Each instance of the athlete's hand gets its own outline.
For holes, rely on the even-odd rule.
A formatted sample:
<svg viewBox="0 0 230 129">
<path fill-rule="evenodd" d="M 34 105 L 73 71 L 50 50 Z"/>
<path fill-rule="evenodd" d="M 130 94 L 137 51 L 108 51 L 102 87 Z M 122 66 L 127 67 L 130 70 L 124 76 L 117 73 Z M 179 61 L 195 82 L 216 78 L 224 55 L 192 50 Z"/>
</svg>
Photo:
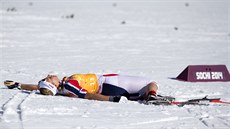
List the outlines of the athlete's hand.
<svg viewBox="0 0 230 129">
<path fill-rule="evenodd" d="M 64 77 L 63 78 L 61 82 L 61 85 L 64 85 L 68 79 L 68 77 L 66 76 Z"/>
<path fill-rule="evenodd" d="M 114 102 L 119 102 L 121 98 L 121 96 L 110 96 L 109 99 L 109 101 Z"/>
<path fill-rule="evenodd" d="M 9 89 L 13 89 L 16 88 L 20 89 L 20 83 L 13 81 L 9 80 L 5 80 L 4 83 L 4 85 L 8 87 Z"/>
</svg>

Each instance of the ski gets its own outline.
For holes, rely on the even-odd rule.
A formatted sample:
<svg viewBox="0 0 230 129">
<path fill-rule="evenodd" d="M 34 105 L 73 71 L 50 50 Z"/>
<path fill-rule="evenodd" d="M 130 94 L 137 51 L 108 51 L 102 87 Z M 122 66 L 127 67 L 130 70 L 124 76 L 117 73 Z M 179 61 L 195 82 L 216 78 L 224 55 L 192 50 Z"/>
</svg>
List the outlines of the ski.
<svg viewBox="0 0 230 129">
<path fill-rule="evenodd" d="M 230 104 L 230 102 L 221 101 L 221 98 L 208 98 L 208 96 L 204 96 L 206 97 L 196 99 L 192 99 L 185 101 L 180 102 L 176 101 L 170 101 L 154 100 L 146 102 L 147 105 L 176 105 L 180 107 L 182 107 L 186 105 L 203 105 L 218 104 Z"/>
</svg>

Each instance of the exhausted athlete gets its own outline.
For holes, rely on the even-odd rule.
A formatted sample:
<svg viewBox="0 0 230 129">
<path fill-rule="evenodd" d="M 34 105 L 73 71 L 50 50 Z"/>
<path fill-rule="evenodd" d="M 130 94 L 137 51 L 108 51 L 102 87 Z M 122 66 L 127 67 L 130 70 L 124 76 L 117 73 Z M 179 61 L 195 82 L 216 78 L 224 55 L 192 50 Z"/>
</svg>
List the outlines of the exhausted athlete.
<svg viewBox="0 0 230 129">
<path fill-rule="evenodd" d="M 121 96 L 124 96 L 130 100 L 146 100 L 146 101 L 158 99 L 160 98 L 156 94 L 158 87 L 156 83 L 152 80 L 147 78 L 135 76 L 122 75 L 116 74 L 106 74 L 102 75 L 96 74 L 74 74 L 68 77 L 64 77 L 61 81 L 57 76 L 58 75 L 50 74 L 36 84 L 25 84 L 17 82 L 7 80 L 3 83 L 10 89 L 16 88 L 24 90 L 39 90 L 41 94 L 46 95 L 54 95 L 59 94 L 72 97 L 85 98 L 83 99 L 95 100 L 106 101 L 119 102 Z"/>
</svg>

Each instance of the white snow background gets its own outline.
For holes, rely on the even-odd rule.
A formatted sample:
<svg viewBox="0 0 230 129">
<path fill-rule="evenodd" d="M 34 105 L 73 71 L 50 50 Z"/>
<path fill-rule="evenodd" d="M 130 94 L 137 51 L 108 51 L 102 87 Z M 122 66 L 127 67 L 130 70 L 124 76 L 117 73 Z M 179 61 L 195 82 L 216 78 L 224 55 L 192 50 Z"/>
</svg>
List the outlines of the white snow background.
<svg viewBox="0 0 230 129">
<path fill-rule="evenodd" d="M 37 90 L 32 92 L 7 89 L 3 84 L 4 80 L 9 79 L 26 83 L 36 83 L 50 72 L 54 71 L 58 73 L 59 77 L 68 76 L 74 73 L 115 73 L 150 77 L 160 84 L 159 94 L 174 96 L 179 101 L 207 96 L 211 97 L 221 97 L 223 101 L 230 101 L 230 82 L 222 82 L 191 83 L 169 79 L 178 76 L 182 70 L 189 65 L 218 64 L 225 64 L 230 70 L 229 0 L 123 0 L 0 0 L 1 4 L 0 13 L 0 55 L 0 82 L 0 129 L 230 129 L 230 105 L 193 106 L 189 105 L 183 107 L 171 106 L 161 106 L 145 105 L 130 101 L 124 101 L 120 103 L 103 102 L 58 96 L 42 96 Z M 69 17 L 73 14 L 73 18 Z"/>
</svg>

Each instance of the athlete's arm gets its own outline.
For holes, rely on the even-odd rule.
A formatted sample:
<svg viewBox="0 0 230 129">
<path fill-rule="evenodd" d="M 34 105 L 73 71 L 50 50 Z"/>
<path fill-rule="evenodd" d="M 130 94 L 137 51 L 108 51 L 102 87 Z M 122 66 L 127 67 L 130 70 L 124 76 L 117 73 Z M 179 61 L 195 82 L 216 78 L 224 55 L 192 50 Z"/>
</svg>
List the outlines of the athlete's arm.
<svg viewBox="0 0 230 129">
<path fill-rule="evenodd" d="M 119 102 L 120 98 L 120 96 L 107 96 L 100 94 L 96 94 L 90 93 L 86 90 L 81 87 L 78 82 L 79 81 L 73 80 L 68 80 L 64 85 L 65 90 L 70 93 L 70 94 L 78 97 L 81 98 L 92 100 L 106 101 Z"/>
<path fill-rule="evenodd" d="M 86 93 L 85 98 L 84 96 L 85 99 L 94 100 L 105 101 L 109 101 L 110 96 L 107 96 L 99 94 Z"/>
<path fill-rule="evenodd" d="M 22 90 L 30 90 L 30 91 L 34 90 L 38 90 L 39 89 L 38 85 L 32 84 L 21 84 L 21 86 L 20 86 Z"/>
<path fill-rule="evenodd" d="M 34 90 L 38 90 L 39 86 L 38 88 L 38 85 L 34 84 L 26 84 L 13 81 L 9 80 L 5 80 L 4 83 L 4 85 L 8 87 L 10 89 L 17 88 L 23 90 L 30 90 L 30 91 Z"/>
</svg>

